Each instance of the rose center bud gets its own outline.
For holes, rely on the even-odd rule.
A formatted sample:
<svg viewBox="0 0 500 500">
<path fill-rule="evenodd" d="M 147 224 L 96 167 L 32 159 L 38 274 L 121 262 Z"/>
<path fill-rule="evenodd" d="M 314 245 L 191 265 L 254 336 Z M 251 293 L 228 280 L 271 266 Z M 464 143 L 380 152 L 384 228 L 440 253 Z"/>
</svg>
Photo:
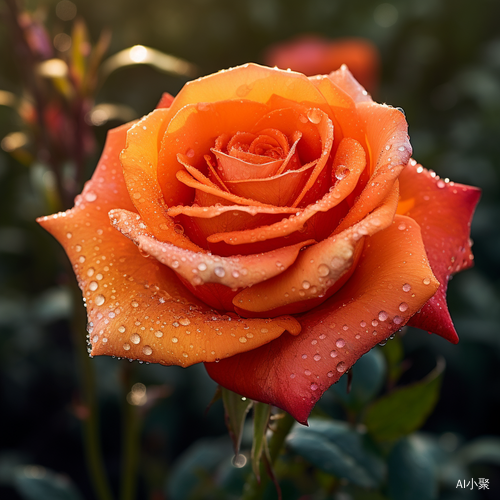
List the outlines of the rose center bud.
<svg viewBox="0 0 500 500">
<path fill-rule="evenodd" d="M 213 177 L 219 176 L 219 180 L 228 183 L 239 181 L 266 179 L 300 167 L 301 163 L 296 150 L 296 145 L 301 136 L 298 132 L 292 141 L 287 136 L 277 129 L 265 129 L 257 133 L 238 132 L 231 137 L 225 133 L 217 138 L 211 152 L 216 156 L 217 172 L 211 172 Z M 231 192 L 230 183 L 226 185 Z"/>
</svg>

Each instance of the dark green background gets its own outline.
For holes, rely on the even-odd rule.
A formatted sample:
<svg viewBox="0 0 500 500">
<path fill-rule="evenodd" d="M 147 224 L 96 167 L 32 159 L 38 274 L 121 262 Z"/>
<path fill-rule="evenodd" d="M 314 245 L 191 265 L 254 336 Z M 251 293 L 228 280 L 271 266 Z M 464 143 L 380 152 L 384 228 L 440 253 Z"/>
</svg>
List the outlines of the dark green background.
<svg viewBox="0 0 500 500">
<path fill-rule="evenodd" d="M 415 159 L 444 178 L 481 187 L 483 193 L 472 227 L 476 267 L 456 276 L 449 284 L 449 304 L 461 341 L 457 346 L 418 330 L 409 330 L 404 337 L 405 354 L 410 366 L 402 382 L 418 381 L 434 367 L 437 356 L 443 356 L 447 363 L 440 400 L 423 429 L 450 451 L 481 436 L 490 440 L 499 435 L 500 407 L 500 38 L 500 2 L 493 0 L 402 0 L 390 2 L 398 10 L 398 22 L 384 29 L 374 21 L 374 9 L 382 2 L 343 0 L 91 0 L 75 2 L 94 42 L 103 28 L 111 28 L 113 37 L 108 55 L 136 44 L 144 44 L 195 63 L 203 74 L 251 61 L 261 62 L 265 47 L 301 33 L 315 33 L 334 38 L 358 35 L 372 40 L 380 50 L 383 62 L 380 87 L 374 99 L 405 109 Z M 23 498 L 8 478 L 16 464 L 38 464 L 70 477 L 86 498 L 93 499 L 83 457 L 80 422 L 75 414 L 79 396 L 74 345 L 69 330 L 72 308 L 63 266 L 64 255 L 57 243 L 33 221 L 48 210 L 37 188 L 37 168 L 22 165 L 0 149 L 0 497 L 7 500 Z M 148 384 L 166 384 L 172 392 L 147 414 L 144 424 L 139 487 L 144 499 L 149 491 L 162 491 L 164 480 L 182 452 L 198 439 L 225 435 L 220 402 L 203 415 L 215 387 L 200 367 L 187 368 L 129 365 L 131 379 Z M 175 94 L 185 82 L 182 78 L 168 76 L 144 65 L 117 70 L 102 84 L 95 101 L 127 104 L 140 116 L 153 109 L 163 91 Z M 116 488 L 120 464 L 120 400 L 125 390 L 120 383 L 126 361 L 94 359 L 101 410 L 102 439 L 107 468 Z M 21 95 L 23 91 L 6 24 L 0 24 L 0 89 Z M 60 32 L 70 33 L 71 24 L 55 17 L 55 1 L 26 2 L 27 9 L 45 8 L 46 24 L 52 36 Z M 490 499 L 500 496 L 499 456 L 486 465 L 479 463 L 470 475 L 490 478 Z M 23 126 L 16 112 L 0 105 L 0 139 Z M 106 126 L 95 129 L 98 145 L 94 159 L 87 164 L 89 177 L 105 137 Z M 476 498 L 474 492 L 442 491 L 442 498 Z"/>
</svg>

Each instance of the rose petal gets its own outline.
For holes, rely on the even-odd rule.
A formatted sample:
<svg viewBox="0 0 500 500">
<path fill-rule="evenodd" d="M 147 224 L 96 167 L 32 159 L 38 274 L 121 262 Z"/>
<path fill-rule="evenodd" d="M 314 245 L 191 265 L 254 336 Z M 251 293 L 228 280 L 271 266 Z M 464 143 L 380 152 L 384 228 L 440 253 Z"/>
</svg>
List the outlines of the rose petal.
<svg viewBox="0 0 500 500">
<path fill-rule="evenodd" d="M 430 264 L 435 275 L 441 284 L 437 292 L 410 321 L 410 325 L 438 334 L 453 343 L 458 343 L 458 338 L 446 304 L 446 292 L 449 280 L 452 275 L 471 266 L 474 262 L 469 238 L 471 218 L 480 196 L 480 189 L 445 181 L 412 160 L 400 176 L 401 196 L 398 212 L 411 217 L 419 223 Z"/>
<path fill-rule="evenodd" d="M 232 193 L 238 196 L 277 206 L 296 206 L 295 201 L 304 188 L 303 185 L 309 182 L 307 179 L 314 175 L 317 168 L 318 162 L 314 161 L 296 170 L 289 170 L 279 175 L 262 179 L 254 179 L 234 181 L 226 181 L 226 184 Z"/>
<path fill-rule="evenodd" d="M 364 172 L 371 172 L 371 176 L 366 184 L 361 179 L 358 184 L 358 188 L 351 194 L 356 200 L 348 215 L 343 220 L 335 232 L 340 232 L 362 220 L 365 216 L 378 206 L 391 190 L 398 177 L 408 162 L 411 152 L 411 147 L 407 133 L 407 124 L 403 114 L 399 111 L 384 105 L 361 103 L 358 107 L 358 111 L 363 124 L 369 146 L 369 168 Z M 363 189 L 359 193 L 358 189 Z"/>
<path fill-rule="evenodd" d="M 217 217 L 228 212 L 243 212 L 251 215 L 264 214 L 289 214 L 298 212 L 296 208 L 288 207 L 248 206 L 232 205 L 227 205 L 223 206 L 179 206 L 168 209 L 168 214 L 173 217 L 182 214 L 190 217 L 201 218 L 212 218 Z"/>
<path fill-rule="evenodd" d="M 393 225 L 368 239 L 358 266 L 351 278 L 337 293 L 321 306 L 298 318 L 302 326 L 301 336 L 295 337 L 285 335 L 261 348 L 226 359 L 217 364 L 209 363 L 205 365 L 210 376 L 218 383 L 243 396 L 275 405 L 287 411 L 300 422 L 305 423 L 312 408 L 326 389 L 340 378 L 364 353 L 399 329 L 415 314 L 437 289 L 439 285 L 430 268 L 417 224 L 409 218 L 396 216 Z M 431 284 L 427 286 L 422 283 L 424 278 L 430 278 Z M 411 293 L 405 292 L 406 284 L 411 284 Z M 404 223 L 405 230 L 398 229 Z"/>
<path fill-rule="evenodd" d="M 357 104 L 363 102 L 373 102 L 369 94 L 359 83 L 353 76 L 346 65 L 342 65 L 338 70 L 334 71 L 328 75 L 328 78 L 336 85 L 348 94 Z"/>
<path fill-rule="evenodd" d="M 207 283 L 219 283 L 234 289 L 251 286 L 273 277 L 287 269 L 296 259 L 300 249 L 313 243 L 311 240 L 265 253 L 246 256 L 221 257 L 199 252 L 193 252 L 179 248 L 174 245 L 157 241 L 137 214 L 121 210 L 112 210 L 109 214 L 113 226 L 137 244 L 142 251 L 169 267 L 189 282 L 195 286 Z"/>
<path fill-rule="evenodd" d="M 277 173 L 284 161 L 283 159 L 276 160 L 265 163 L 259 163 L 253 164 L 241 159 L 210 148 L 216 157 L 219 165 L 219 169 L 224 173 L 223 177 L 225 181 L 232 181 L 246 179 L 264 178 L 273 176 Z"/>
<path fill-rule="evenodd" d="M 114 229 L 109 223 L 108 210 L 120 205 L 129 210 L 135 210 L 128 196 L 118 156 L 125 145 L 128 124 L 109 132 L 104 151 L 95 173 L 76 200 L 75 207 L 66 212 L 38 219 L 39 223 L 59 240 L 69 257 L 86 301 L 92 355 L 110 355 L 166 364 L 188 365 L 207 360 L 213 361 L 253 348 L 274 339 L 286 330 L 296 334 L 301 330 L 298 322 L 289 316 L 273 320 L 261 319 L 243 320 L 237 317 L 221 316 L 195 298 L 179 281 L 173 272 L 153 259 L 143 258 L 134 244 Z"/>
<path fill-rule="evenodd" d="M 166 203 L 170 206 L 188 204 L 192 201 L 192 191 L 188 201 L 183 196 L 183 192 L 187 188 L 181 184 L 180 192 L 176 173 L 184 168 L 178 162 L 179 155 L 184 155 L 188 164 L 203 173 L 207 172 L 205 156 L 214 145 L 217 138 L 223 134 L 233 135 L 242 130 L 250 130 L 259 119 L 270 110 L 265 104 L 249 101 L 239 100 L 237 101 L 224 101 L 213 103 L 200 102 L 196 104 L 189 104 L 179 111 L 171 120 L 160 142 L 161 147 L 158 156 L 158 180 Z M 168 112 L 172 114 L 172 107 Z M 173 105 L 174 108 L 177 98 Z"/>
<path fill-rule="evenodd" d="M 159 240 L 172 242 L 182 248 L 189 248 L 196 251 L 202 250 L 181 233 L 175 231 L 175 221 L 167 215 L 157 177 L 157 169 L 158 159 L 157 144 L 167 125 L 166 120 L 168 109 L 157 109 L 131 127 L 127 132 L 127 143 L 119 158 L 123 167 L 123 174 L 131 200 L 137 210 L 152 229 L 153 233 Z M 123 204 L 120 199 L 113 208 L 123 208 Z M 126 193 L 123 198 L 128 198 Z M 185 193 L 187 188 L 183 186 Z"/>
<path fill-rule="evenodd" d="M 364 237 L 372 235 L 390 226 L 396 212 L 399 192 L 396 185 L 393 190 L 383 204 L 358 223 L 342 232 L 330 237 L 303 251 L 293 265 L 284 273 L 272 279 L 241 291 L 233 300 L 233 304 L 237 307 L 236 311 L 243 316 L 248 311 L 274 315 L 274 309 L 279 309 L 278 314 L 287 309 L 291 312 L 298 313 L 309 310 L 325 300 L 343 285 L 355 268 Z M 282 308 L 290 304 L 290 308 Z"/>
<path fill-rule="evenodd" d="M 302 210 L 298 210 L 296 215 L 276 223 L 256 229 L 248 229 L 240 231 L 232 231 L 214 234 L 207 239 L 210 243 L 223 242 L 233 245 L 240 245 L 287 236 L 302 229 L 307 222 L 318 212 L 328 212 L 344 200 L 356 187 L 358 180 L 366 165 L 366 156 L 364 150 L 358 142 L 352 139 L 344 139 L 339 146 L 333 164 L 334 172 L 342 164 L 344 174 L 333 187 L 331 191 L 326 194 L 318 201 Z"/>
<path fill-rule="evenodd" d="M 323 97 L 305 76 L 299 73 L 284 71 L 255 64 L 246 64 L 241 66 L 213 74 L 187 83 L 179 93 L 171 107 L 172 111 L 176 112 L 188 104 L 199 102 L 210 103 L 232 99 L 247 99 L 259 103 L 267 103 L 273 95 L 280 96 L 295 102 L 305 102 L 322 107 L 326 104 Z"/>
</svg>

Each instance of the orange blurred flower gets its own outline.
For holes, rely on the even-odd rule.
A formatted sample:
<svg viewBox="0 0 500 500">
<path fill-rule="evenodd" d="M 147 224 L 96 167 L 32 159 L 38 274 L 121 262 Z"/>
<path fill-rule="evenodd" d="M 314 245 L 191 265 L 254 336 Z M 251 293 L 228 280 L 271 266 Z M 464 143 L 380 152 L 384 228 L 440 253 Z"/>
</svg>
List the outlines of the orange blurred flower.
<svg viewBox="0 0 500 500">
<path fill-rule="evenodd" d="M 311 76 L 319 74 L 327 74 L 340 68 L 345 63 L 352 74 L 361 85 L 371 93 L 375 92 L 378 85 L 379 77 L 380 57 L 377 47 L 367 39 L 359 38 L 344 38 L 332 40 L 314 35 L 303 35 L 293 39 L 270 46 L 264 55 L 265 64 L 283 69 L 289 69 Z"/>
<path fill-rule="evenodd" d="M 208 372 L 218 383 L 246 397 L 280 406 L 304 423 L 314 403 L 359 357 L 409 322 L 458 341 L 444 302 L 448 276 L 470 265 L 469 222 L 480 193 L 477 189 L 445 182 L 412 161 L 405 117 L 399 110 L 373 102 L 345 67 L 326 76 L 308 78 L 301 74 L 254 65 L 246 65 L 189 82 L 175 98 L 166 94 L 157 109 L 137 123 L 111 130 L 98 168 L 71 210 L 38 220 L 62 243 L 72 263 L 88 307 L 90 352 L 183 366 L 205 361 Z"/>
</svg>

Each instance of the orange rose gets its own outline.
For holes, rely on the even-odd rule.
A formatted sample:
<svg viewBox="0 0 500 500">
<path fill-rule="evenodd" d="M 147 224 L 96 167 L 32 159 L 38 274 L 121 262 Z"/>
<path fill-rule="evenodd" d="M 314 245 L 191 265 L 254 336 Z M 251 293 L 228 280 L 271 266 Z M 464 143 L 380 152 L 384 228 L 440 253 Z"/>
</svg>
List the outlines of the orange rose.
<svg viewBox="0 0 500 500">
<path fill-rule="evenodd" d="M 270 66 L 276 66 L 283 69 L 291 69 L 309 76 L 328 73 L 339 68 L 342 64 L 346 64 L 358 82 L 370 92 L 374 92 L 378 84 L 380 65 L 380 57 L 377 47 L 367 39 L 359 38 L 343 38 L 332 40 L 315 35 L 302 35 L 291 40 L 273 45 L 268 48 L 264 56 L 265 63 Z"/>
<path fill-rule="evenodd" d="M 301 74 L 247 64 L 191 82 L 174 98 L 166 94 L 157 109 L 132 126 L 126 125 L 111 131 L 98 167 L 71 210 L 38 220 L 62 243 L 74 267 L 87 307 L 91 355 L 105 354 L 183 367 L 203 361 L 212 379 L 241 395 L 282 407 L 303 423 L 315 402 L 361 355 L 408 323 L 431 330 L 456 343 L 457 337 L 446 308 L 445 293 L 449 275 L 471 265 L 469 222 L 480 191 L 444 181 L 412 162 L 405 117 L 398 109 L 374 103 L 345 67 L 327 76 L 308 78 Z"/>
</svg>

